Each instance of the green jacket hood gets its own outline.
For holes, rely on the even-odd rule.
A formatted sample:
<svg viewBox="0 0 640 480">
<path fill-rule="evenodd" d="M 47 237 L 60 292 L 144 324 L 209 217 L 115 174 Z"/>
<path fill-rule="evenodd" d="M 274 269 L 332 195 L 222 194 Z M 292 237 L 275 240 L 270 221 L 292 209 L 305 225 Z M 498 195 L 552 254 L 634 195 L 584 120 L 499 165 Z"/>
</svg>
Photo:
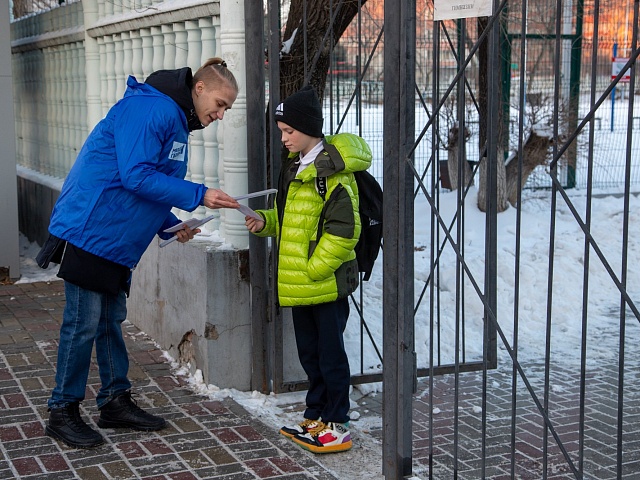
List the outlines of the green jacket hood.
<svg viewBox="0 0 640 480">
<path fill-rule="evenodd" d="M 308 167 L 301 172 L 298 177 L 303 181 L 307 181 L 315 177 L 328 177 L 333 174 L 340 172 L 345 173 L 351 173 L 358 171 L 366 170 L 370 167 L 372 160 L 372 154 L 370 148 L 366 142 L 360 137 L 350 133 L 342 133 L 334 135 L 328 135 L 323 138 L 324 151 L 318 155 L 313 164 Z"/>
</svg>

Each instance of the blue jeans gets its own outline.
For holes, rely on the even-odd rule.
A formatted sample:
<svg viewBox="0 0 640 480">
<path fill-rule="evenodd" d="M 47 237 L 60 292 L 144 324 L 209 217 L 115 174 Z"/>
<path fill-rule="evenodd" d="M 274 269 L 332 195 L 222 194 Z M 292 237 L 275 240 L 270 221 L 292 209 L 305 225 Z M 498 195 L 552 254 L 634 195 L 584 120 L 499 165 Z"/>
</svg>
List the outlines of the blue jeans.
<svg viewBox="0 0 640 480">
<path fill-rule="evenodd" d="M 131 389 L 131 384 L 127 377 L 129 366 L 128 355 L 122 334 L 121 324 L 126 318 L 126 296 L 123 290 L 116 295 L 87 290 L 65 281 L 65 290 L 66 302 L 60 334 L 56 375 L 56 385 L 48 402 L 49 408 L 61 408 L 71 403 L 84 400 L 93 347 L 95 342 L 101 386 L 96 399 L 99 408 L 121 393 Z"/>
</svg>

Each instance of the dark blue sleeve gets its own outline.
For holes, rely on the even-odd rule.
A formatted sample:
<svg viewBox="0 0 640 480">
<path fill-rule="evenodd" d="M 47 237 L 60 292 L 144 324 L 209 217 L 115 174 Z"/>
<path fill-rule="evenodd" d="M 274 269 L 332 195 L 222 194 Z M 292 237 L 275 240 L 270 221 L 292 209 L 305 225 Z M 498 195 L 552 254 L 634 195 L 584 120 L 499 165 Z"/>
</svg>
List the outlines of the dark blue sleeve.
<svg viewBox="0 0 640 480">
<path fill-rule="evenodd" d="M 170 211 L 157 233 L 159 237 L 163 240 L 168 240 L 176 234 L 174 233 L 165 233 L 164 230 L 172 227 L 182 222 Z"/>
</svg>

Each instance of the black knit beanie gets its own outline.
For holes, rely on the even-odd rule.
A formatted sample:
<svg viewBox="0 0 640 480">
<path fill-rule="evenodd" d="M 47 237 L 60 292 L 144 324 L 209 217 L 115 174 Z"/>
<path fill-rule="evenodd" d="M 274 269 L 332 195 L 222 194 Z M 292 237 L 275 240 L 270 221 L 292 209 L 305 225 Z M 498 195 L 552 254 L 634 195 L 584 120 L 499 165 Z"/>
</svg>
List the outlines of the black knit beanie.
<svg viewBox="0 0 640 480">
<path fill-rule="evenodd" d="M 313 87 L 307 85 L 297 92 L 286 98 L 277 108 L 275 114 L 275 120 L 282 122 L 299 131 L 313 137 L 323 138 L 322 130 L 323 124 L 322 110 L 319 99 Z"/>
</svg>

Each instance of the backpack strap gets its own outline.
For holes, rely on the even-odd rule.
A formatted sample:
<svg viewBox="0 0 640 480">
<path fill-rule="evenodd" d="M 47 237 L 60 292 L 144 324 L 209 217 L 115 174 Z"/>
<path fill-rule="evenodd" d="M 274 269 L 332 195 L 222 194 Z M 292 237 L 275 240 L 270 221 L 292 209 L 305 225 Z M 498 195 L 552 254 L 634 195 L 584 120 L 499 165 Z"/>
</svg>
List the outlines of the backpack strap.
<svg viewBox="0 0 640 480">
<path fill-rule="evenodd" d="M 324 201 L 326 200 L 327 186 L 327 177 L 316 177 L 316 188 L 318 192 Z"/>
<path fill-rule="evenodd" d="M 322 234 L 322 230 L 324 222 L 326 206 L 327 181 L 327 177 L 316 177 L 316 188 L 324 203 L 323 207 L 321 211 L 318 223 L 318 228 L 316 240 L 316 246 L 319 242 Z"/>
</svg>

